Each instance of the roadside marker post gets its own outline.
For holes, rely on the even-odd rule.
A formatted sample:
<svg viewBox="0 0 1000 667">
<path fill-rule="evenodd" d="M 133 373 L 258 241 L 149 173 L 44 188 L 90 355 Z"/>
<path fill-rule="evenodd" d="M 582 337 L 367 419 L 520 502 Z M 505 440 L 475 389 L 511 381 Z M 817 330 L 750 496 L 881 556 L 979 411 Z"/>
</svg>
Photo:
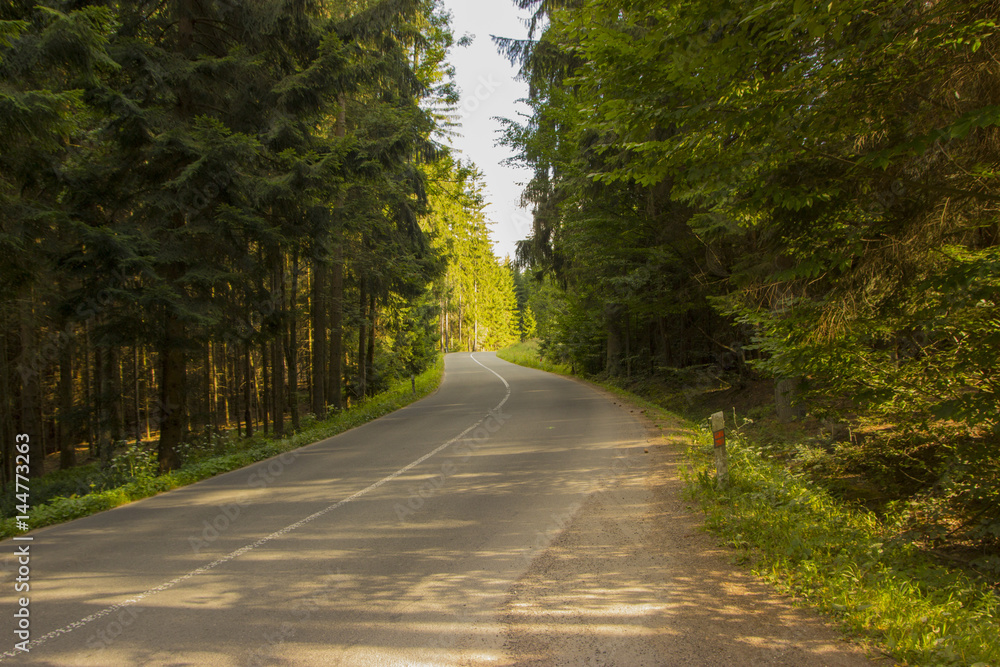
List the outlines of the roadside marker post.
<svg viewBox="0 0 1000 667">
<path fill-rule="evenodd" d="M 711 415 L 711 429 L 713 433 L 715 461 L 717 476 L 717 486 L 721 489 L 725 488 L 728 484 L 728 459 L 726 447 L 724 417 L 724 413 L 720 411 Z"/>
</svg>

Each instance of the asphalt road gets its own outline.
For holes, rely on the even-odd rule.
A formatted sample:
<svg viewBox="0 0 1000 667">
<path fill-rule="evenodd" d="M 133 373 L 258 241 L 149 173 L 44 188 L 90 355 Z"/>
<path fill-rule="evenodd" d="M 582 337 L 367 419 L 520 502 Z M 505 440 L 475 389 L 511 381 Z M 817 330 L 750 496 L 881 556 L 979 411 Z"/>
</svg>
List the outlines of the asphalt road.
<svg viewBox="0 0 1000 667">
<path fill-rule="evenodd" d="M 417 665 L 503 662 L 503 635 L 499 615 L 512 586 L 559 533 L 590 493 L 611 477 L 644 441 L 644 427 L 624 410 L 582 383 L 505 363 L 491 353 L 447 355 L 445 379 L 435 394 L 367 425 L 269 461 L 91 517 L 32 532 L 32 542 L 0 542 L 0 556 L 6 565 L 0 589 L 3 662 L 49 665 Z M 15 650 L 18 597 L 30 597 L 30 653 Z M 15 552 L 30 546 L 30 593 L 15 593 Z"/>
</svg>

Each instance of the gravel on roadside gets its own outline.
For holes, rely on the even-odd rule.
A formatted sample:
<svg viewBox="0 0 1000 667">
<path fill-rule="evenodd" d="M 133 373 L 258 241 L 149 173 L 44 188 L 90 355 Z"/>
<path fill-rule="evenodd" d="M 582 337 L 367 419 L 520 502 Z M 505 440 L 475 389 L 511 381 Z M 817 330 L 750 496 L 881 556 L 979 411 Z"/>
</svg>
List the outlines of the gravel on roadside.
<svg viewBox="0 0 1000 667">
<path fill-rule="evenodd" d="M 647 425 L 647 446 L 624 448 L 603 482 L 562 525 L 560 533 L 514 585 L 500 613 L 506 665 L 578 665 L 586 667 L 686 665 L 889 666 L 895 661 L 850 641 L 819 614 L 793 605 L 792 601 L 735 564 L 735 552 L 719 545 L 717 539 L 703 530 L 701 514 L 684 497 L 681 473 L 686 435 L 678 429 L 655 424 L 637 408 L 608 393 L 608 397 Z"/>
</svg>

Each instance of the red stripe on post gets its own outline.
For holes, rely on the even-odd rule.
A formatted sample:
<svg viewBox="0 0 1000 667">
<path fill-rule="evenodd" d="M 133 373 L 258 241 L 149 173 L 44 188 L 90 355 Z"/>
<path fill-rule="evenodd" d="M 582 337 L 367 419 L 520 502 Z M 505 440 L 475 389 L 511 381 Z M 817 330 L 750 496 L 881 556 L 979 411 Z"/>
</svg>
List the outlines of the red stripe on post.
<svg viewBox="0 0 1000 667">
<path fill-rule="evenodd" d="M 725 445 L 725 430 L 714 431 L 714 443 L 716 447 L 720 447 Z"/>
</svg>

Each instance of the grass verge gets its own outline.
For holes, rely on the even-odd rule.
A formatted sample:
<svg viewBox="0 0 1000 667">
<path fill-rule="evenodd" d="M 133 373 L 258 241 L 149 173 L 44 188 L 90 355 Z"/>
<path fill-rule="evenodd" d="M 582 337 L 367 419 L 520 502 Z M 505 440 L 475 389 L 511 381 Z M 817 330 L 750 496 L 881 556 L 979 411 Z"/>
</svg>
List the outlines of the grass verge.
<svg viewBox="0 0 1000 667">
<path fill-rule="evenodd" d="M 30 527 L 36 529 L 93 514 L 243 467 L 338 434 L 394 411 L 433 392 L 440 384 L 444 368 L 443 357 L 439 357 L 434 365 L 416 378 L 416 392 L 412 394 L 410 379 L 398 381 L 389 389 L 356 406 L 333 415 L 325 420 L 313 423 L 287 438 L 275 440 L 260 433 L 249 439 L 226 439 L 210 453 L 193 457 L 179 469 L 162 475 L 141 475 L 119 486 L 87 493 L 56 497 L 31 508 Z M 22 534 L 13 517 L 0 520 L 0 539 Z"/>
<path fill-rule="evenodd" d="M 687 489 L 706 513 L 706 527 L 737 551 L 738 561 L 788 595 L 833 617 L 846 630 L 861 635 L 901 662 L 918 665 L 945 665 L 1000 666 L 1000 596 L 985 583 L 933 561 L 912 544 L 897 538 L 890 522 L 859 505 L 839 501 L 822 488 L 767 457 L 765 449 L 738 432 L 729 432 L 730 485 L 725 491 L 715 487 L 713 449 L 710 431 L 642 397 L 605 383 L 597 384 L 638 405 L 653 421 L 681 426 L 697 434 L 687 449 Z M 538 346 L 500 357 L 517 363 Z M 544 370 L 544 362 L 522 364 Z"/>
<path fill-rule="evenodd" d="M 835 617 L 850 630 L 872 639 L 898 660 L 921 665 L 1000 665 L 1000 599 L 991 588 L 958 570 L 946 568 L 928 558 L 911 543 L 893 537 L 892 527 L 866 508 L 838 501 L 822 488 L 766 458 L 761 449 L 738 434 L 729 434 L 730 486 L 720 491 L 714 483 L 713 449 L 706 428 L 703 445 L 689 448 L 689 488 L 706 513 L 706 526 L 739 551 L 740 557 L 754 572 L 788 594 Z"/>
<path fill-rule="evenodd" d="M 538 339 L 533 339 L 515 344 L 497 352 L 498 357 L 509 362 L 524 366 L 564 375 L 572 375 L 570 366 L 551 362 L 541 357 Z"/>
</svg>

